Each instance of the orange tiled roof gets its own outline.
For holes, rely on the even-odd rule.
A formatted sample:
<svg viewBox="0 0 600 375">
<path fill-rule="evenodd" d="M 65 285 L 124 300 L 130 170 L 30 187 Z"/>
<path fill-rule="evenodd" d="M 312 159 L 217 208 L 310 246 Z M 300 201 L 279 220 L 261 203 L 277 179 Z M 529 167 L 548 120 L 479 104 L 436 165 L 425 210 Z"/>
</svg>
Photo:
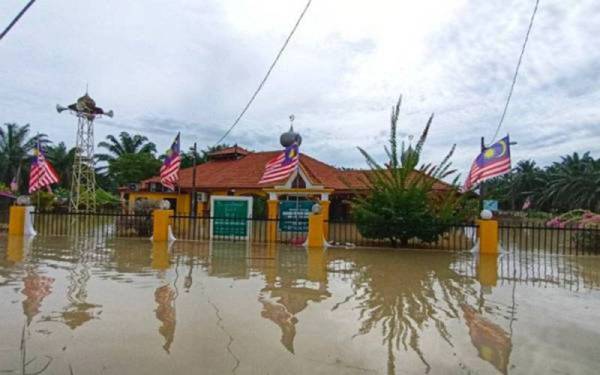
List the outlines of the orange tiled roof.
<svg viewBox="0 0 600 375">
<path fill-rule="evenodd" d="M 249 152 L 244 156 L 238 159 L 212 160 L 196 166 L 196 188 L 200 190 L 205 189 L 216 189 L 267 188 L 279 185 L 285 180 L 268 184 L 262 184 L 258 183 L 264 171 L 264 167 L 267 162 L 278 155 L 282 151 L 268 151 L 266 152 Z M 321 185 L 326 188 L 338 191 L 369 190 L 368 177 L 369 171 L 361 170 L 342 170 L 322 162 L 305 154 L 300 154 L 300 164 L 302 169 L 308 177 L 313 185 Z M 180 170 L 180 186 L 184 189 L 192 188 L 192 167 Z M 434 189 L 446 190 L 451 187 L 440 180 L 434 185 Z M 160 182 L 160 178 L 156 176 L 142 182 L 142 187 L 146 187 L 149 182 Z"/>
</svg>

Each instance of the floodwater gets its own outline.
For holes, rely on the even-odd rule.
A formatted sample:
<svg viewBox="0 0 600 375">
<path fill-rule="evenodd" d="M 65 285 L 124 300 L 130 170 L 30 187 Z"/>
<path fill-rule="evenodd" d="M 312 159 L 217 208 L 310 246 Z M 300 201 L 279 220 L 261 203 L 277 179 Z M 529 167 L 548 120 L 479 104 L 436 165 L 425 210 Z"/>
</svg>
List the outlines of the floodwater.
<svg viewBox="0 0 600 375">
<path fill-rule="evenodd" d="M 0 236 L 0 374 L 394 374 L 548 374 L 598 374 L 600 363 L 600 257 L 564 257 L 536 252 L 509 254 L 491 258 L 462 253 L 360 249 L 335 249 L 306 252 L 303 248 L 251 246 L 243 242 L 184 243 L 156 246 L 145 240 L 38 237 L 28 241 Z"/>
</svg>

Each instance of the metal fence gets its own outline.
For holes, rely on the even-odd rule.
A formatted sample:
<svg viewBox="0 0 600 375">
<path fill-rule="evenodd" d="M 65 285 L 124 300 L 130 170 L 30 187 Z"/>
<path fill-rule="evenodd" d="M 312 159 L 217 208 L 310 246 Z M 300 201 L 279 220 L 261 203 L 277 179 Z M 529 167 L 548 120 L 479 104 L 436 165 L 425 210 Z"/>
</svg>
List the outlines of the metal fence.
<svg viewBox="0 0 600 375">
<path fill-rule="evenodd" d="M 302 244 L 306 240 L 307 232 L 300 230 L 280 230 L 280 220 L 276 219 L 248 218 L 184 216 L 177 215 L 171 217 L 172 221 L 171 224 L 175 237 L 180 240 L 202 240 L 217 239 L 238 241 L 243 240 L 250 240 L 254 242 L 267 242 L 269 238 L 269 230 L 274 234 L 274 241 L 279 243 Z"/>
<path fill-rule="evenodd" d="M 220 239 L 237 241 L 268 242 L 270 233 L 275 242 L 300 245 L 304 243 L 307 236 L 305 222 L 300 225 L 283 225 L 279 219 L 177 216 L 171 216 L 171 227 L 176 238 L 180 240 L 199 240 Z M 565 254 L 580 255 L 587 254 L 600 255 L 600 227 L 592 228 L 583 228 L 572 226 L 558 228 L 550 227 L 540 222 L 530 222 L 512 223 L 508 222 L 499 224 L 499 241 L 502 249 L 508 251 L 548 252 L 552 254 Z M 34 227 L 41 235 L 66 236 L 70 235 L 114 237 L 150 237 L 152 233 L 152 215 L 139 215 L 114 212 L 81 213 L 59 212 L 34 212 L 33 217 Z M 425 242 L 414 239 L 409 241 L 407 245 L 401 247 L 463 251 L 472 249 L 476 245 L 477 235 L 477 225 L 471 222 L 451 227 L 433 242 Z M 392 244 L 388 240 L 367 238 L 362 235 L 355 221 L 326 221 L 326 237 L 329 242 L 344 245 L 353 245 L 367 247 L 388 247 Z M 0 224 L 8 221 L 7 213 L 0 212 Z"/>
<path fill-rule="evenodd" d="M 279 219 L 270 219 L 215 217 L 172 216 L 172 227 L 174 236 L 180 240 L 208 240 L 212 238 L 238 241 L 248 239 L 254 242 L 267 242 L 269 230 L 273 232 L 275 243 L 301 244 L 305 242 L 308 233 L 302 230 L 289 230 L 289 226 L 282 226 Z M 434 242 L 430 243 L 414 240 L 409 241 L 407 248 L 424 248 L 454 250 L 469 250 L 474 246 L 476 238 L 476 224 L 464 224 L 452 227 Z M 372 239 L 362 236 L 355 222 L 345 221 L 327 221 L 327 241 L 342 245 L 351 245 L 373 247 L 390 247 L 390 241 L 382 239 Z"/>
<path fill-rule="evenodd" d="M 99 237 L 150 237 L 152 234 L 152 219 L 151 215 L 146 215 L 126 214 L 119 212 L 106 212 L 86 213 L 64 212 L 33 212 L 33 226 L 40 235 L 53 236 L 76 236 Z"/>
<path fill-rule="evenodd" d="M 499 228 L 499 239 L 501 247 L 507 251 L 519 250 L 532 252 L 533 251 L 542 251 L 559 254 L 579 255 L 588 254 L 600 254 L 600 227 L 580 227 L 576 225 L 571 225 L 563 227 L 550 227 L 541 222 L 521 222 L 519 223 L 500 223 Z"/>
<path fill-rule="evenodd" d="M 422 248 L 433 249 L 454 250 L 458 251 L 472 249 L 476 242 L 477 225 L 473 223 L 465 223 L 460 225 L 452 226 L 433 242 L 425 242 L 415 239 L 409 240 L 407 245 L 401 247 L 410 248 Z M 361 233 L 356 222 L 350 221 L 335 221 L 331 220 L 327 222 L 328 224 L 328 230 L 327 237 L 328 241 L 343 244 L 354 244 L 359 246 L 376 247 L 388 247 L 392 244 L 386 239 L 375 239 L 364 237 Z"/>
</svg>

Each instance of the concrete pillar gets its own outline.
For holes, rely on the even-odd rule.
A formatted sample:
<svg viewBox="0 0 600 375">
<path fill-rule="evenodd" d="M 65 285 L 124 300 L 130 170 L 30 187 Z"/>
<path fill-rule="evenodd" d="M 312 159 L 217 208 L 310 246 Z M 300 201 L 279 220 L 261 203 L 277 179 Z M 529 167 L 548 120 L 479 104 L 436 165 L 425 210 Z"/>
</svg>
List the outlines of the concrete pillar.
<svg viewBox="0 0 600 375">
<path fill-rule="evenodd" d="M 478 220 L 479 231 L 478 229 L 479 234 L 480 254 L 485 254 L 496 255 L 498 252 L 498 222 L 495 220 Z"/>
<path fill-rule="evenodd" d="M 308 228 L 308 232 L 307 247 L 310 249 L 325 249 L 325 239 L 323 230 L 324 218 L 322 213 L 311 213 L 309 217 Z"/>
<path fill-rule="evenodd" d="M 276 242 L 277 236 L 277 219 L 279 204 L 279 200 L 270 198 L 267 202 L 268 215 L 267 230 L 267 242 Z"/>
<path fill-rule="evenodd" d="M 153 210 L 153 235 L 152 239 L 156 242 L 165 242 L 169 240 L 169 231 L 170 217 L 174 215 L 174 210 Z"/>
<path fill-rule="evenodd" d="M 23 261 L 24 255 L 24 241 L 27 239 L 21 235 L 8 235 L 8 241 L 6 255 L 8 261 L 16 263 Z"/>
<path fill-rule="evenodd" d="M 14 205 L 10 207 L 9 216 L 9 229 L 8 234 L 14 236 L 23 236 L 25 231 L 25 224 L 26 206 L 16 206 Z"/>
</svg>

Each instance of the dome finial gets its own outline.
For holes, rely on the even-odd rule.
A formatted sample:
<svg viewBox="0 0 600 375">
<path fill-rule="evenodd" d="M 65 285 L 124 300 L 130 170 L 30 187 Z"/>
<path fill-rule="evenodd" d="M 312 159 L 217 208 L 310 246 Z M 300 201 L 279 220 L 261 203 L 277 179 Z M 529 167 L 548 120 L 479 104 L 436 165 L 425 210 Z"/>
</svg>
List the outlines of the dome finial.
<svg viewBox="0 0 600 375">
<path fill-rule="evenodd" d="M 284 133 L 280 136 L 280 142 L 282 146 L 287 148 L 288 147 L 295 143 L 298 145 L 300 145 L 302 141 L 302 137 L 298 133 L 294 132 L 293 125 L 295 118 L 294 114 L 290 114 L 289 116 L 290 122 L 290 130 Z"/>
</svg>

